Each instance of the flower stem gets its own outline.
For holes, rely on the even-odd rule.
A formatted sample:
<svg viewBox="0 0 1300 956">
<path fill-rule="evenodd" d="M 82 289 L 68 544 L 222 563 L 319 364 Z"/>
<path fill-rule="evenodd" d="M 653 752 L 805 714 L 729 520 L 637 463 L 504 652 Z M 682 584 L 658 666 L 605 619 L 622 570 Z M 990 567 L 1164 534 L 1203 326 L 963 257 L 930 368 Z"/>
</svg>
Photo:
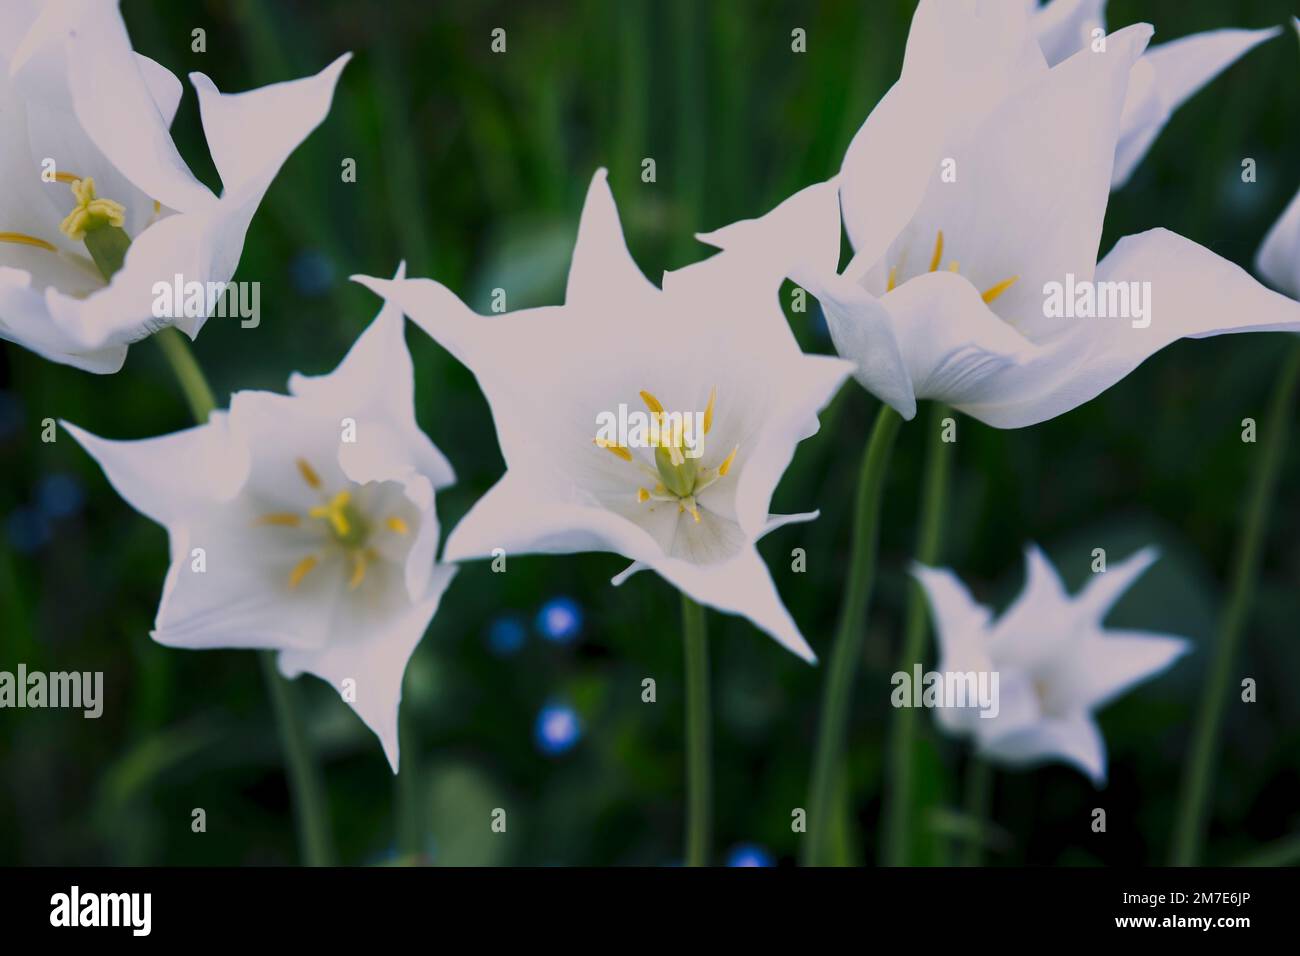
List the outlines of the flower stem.
<svg viewBox="0 0 1300 956">
<path fill-rule="evenodd" d="M 888 767 L 880 836 L 882 865 L 906 866 L 911 860 L 914 810 L 913 784 L 916 765 L 915 744 L 918 710 L 903 706 L 894 710 L 891 719 L 888 749 Z M 944 419 L 951 414 L 946 404 L 935 402 L 930 408 L 928 439 L 915 558 L 919 564 L 932 565 L 938 560 L 951 470 L 951 442 L 943 441 Z M 924 592 L 917 582 L 911 581 L 908 592 L 903 641 L 898 669 L 908 674 L 924 653 L 927 630 L 927 616 Z"/>
<path fill-rule="evenodd" d="M 884 477 L 901 418 L 892 407 L 882 404 L 863 456 L 856 493 L 849 569 L 834 646 L 824 683 L 821 715 L 809 797 L 808 832 L 801 861 L 806 865 L 825 865 L 829 855 L 828 838 L 837 776 L 840 772 L 853 686 L 862 654 L 865 632 L 865 620 L 873 584 L 878 538 L 878 522 Z"/>
<path fill-rule="evenodd" d="M 1232 668 L 1256 587 L 1265 529 L 1275 489 L 1300 374 L 1300 344 L 1294 347 L 1275 385 L 1264 426 L 1265 432 L 1258 465 L 1252 481 L 1245 518 L 1235 550 L 1229 599 L 1220 626 L 1195 725 L 1189 758 L 1185 765 L 1171 853 L 1172 865 L 1189 866 L 1199 863 L 1203 846 L 1223 713 L 1231 692 Z"/>
<path fill-rule="evenodd" d="M 333 848 L 326 821 L 327 815 L 319 772 L 313 759 L 298 705 L 295 687 L 278 672 L 274 652 L 264 651 L 258 653 L 279 729 L 280 736 L 289 770 L 290 785 L 293 797 L 298 838 L 303 864 L 310 866 L 328 866 L 333 864 Z"/>
<path fill-rule="evenodd" d="M 711 719 L 708 648 L 704 609 L 683 593 L 682 610 L 686 685 L 687 803 L 686 865 L 691 866 L 709 866 L 712 815 Z"/>
<path fill-rule="evenodd" d="M 273 652 L 260 652 L 265 680 L 275 713 L 288 766 L 290 783 L 295 805 L 300 851 L 304 863 L 313 866 L 330 865 L 333 857 L 322 784 L 305 733 L 293 688 L 278 672 Z M 166 328 L 154 336 L 181 386 L 194 417 L 199 424 L 205 424 L 215 406 L 213 393 L 185 337 L 176 328 Z"/>
<path fill-rule="evenodd" d="M 982 865 L 984 844 L 988 825 L 994 778 L 993 768 L 988 762 L 972 753 L 966 769 L 966 813 L 972 824 L 972 831 L 966 843 L 961 859 L 961 866 L 974 867 Z"/>
<path fill-rule="evenodd" d="M 188 342 L 180 331 L 170 326 L 156 334 L 154 338 L 162 350 L 180 385 L 197 424 L 205 424 L 215 405 L 214 396 Z"/>
</svg>

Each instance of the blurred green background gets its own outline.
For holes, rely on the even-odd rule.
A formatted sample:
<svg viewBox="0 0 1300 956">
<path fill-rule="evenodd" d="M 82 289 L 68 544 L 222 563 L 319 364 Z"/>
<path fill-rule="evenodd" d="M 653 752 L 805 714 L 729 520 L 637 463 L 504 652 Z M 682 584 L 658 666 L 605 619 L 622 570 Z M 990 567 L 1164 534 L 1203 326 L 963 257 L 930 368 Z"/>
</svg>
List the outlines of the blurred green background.
<svg viewBox="0 0 1300 956">
<path fill-rule="evenodd" d="M 492 287 L 507 288 L 511 308 L 559 302 L 582 199 L 594 169 L 607 165 L 632 251 L 650 277 L 708 254 L 691 234 L 765 211 L 796 188 L 834 174 L 850 138 L 899 71 L 912 0 L 841 2 L 291 2 L 123 2 L 134 46 L 182 76 L 197 69 L 231 91 L 304 75 L 353 49 L 329 119 L 286 164 L 252 226 L 237 278 L 262 282 L 261 327 L 212 320 L 194 347 L 219 396 L 244 387 L 283 390 L 290 371 L 329 371 L 378 307 L 348 274 L 389 275 L 403 257 L 413 275 L 436 277 L 485 312 Z M 187 407 L 155 345 L 137 344 L 120 374 L 102 378 L 51 364 L 9 343 L 0 345 L 0 669 L 104 670 L 107 706 L 97 722 L 61 710 L 0 712 L 0 863 L 286 863 L 298 859 L 287 787 L 257 660 L 247 651 L 171 651 L 148 640 L 167 559 L 165 533 L 125 505 L 74 441 L 40 442 L 40 420 L 65 417 L 105 436 L 137 439 L 189 426 Z M 681 860 L 684 798 L 682 656 L 676 593 L 652 574 L 610 587 L 622 558 L 597 555 L 512 558 L 504 576 L 480 564 L 463 567 L 408 671 L 403 713 L 420 825 L 399 834 L 393 780 L 376 740 L 327 686 L 311 677 L 296 682 L 323 761 L 334 835 L 345 863 L 387 862 L 414 838 L 434 864 L 669 864 Z M 1175 344 L 1088 406 L 1032 429 L 1002 433 L 962 417 L 943 560 L 999 608 L 1020 588 L 1022 544 L 1039 541 L 1077 587 L 1095 546 L 1115 560 L 1150 542 L 1165 553 L 1109 620 L 1191 637 L 1198 652 L 1101 713 L 1112 769 L 1104 792 L 1063 766 L 999 774 L 992 814 L 1004 837 L 989 863 L 1136 864 L 1165 862 L 1180 769 L 1256 448 L 1240 441 L 1241 419 L 1261 417 L 1284 351 L 1280 336 L 1241 336 Z M 1177 113 L 1130 184 L 1112 197 L 1102 249 L 1126 234 L 1163 224 L 1248 267 L 1263 234 L 1300 184 L 1300 52 L 1291 34 L 1255 50 Z M 1300 647 L 1296 628 L 1300 570 L 1300 451 L 1287 453 L 1239 671 L 1260 681 L 1258 703 L 1229 707 L 1206 861 L 1235 863 L 1300 830 Z M 716 860 L 792 862 L 799 850 L 789 811 L 804 804 L 823 670 L 807 666 L 742 620 L 709 613 L 715 706 Z M 825 658 L 839 603 L 855 470 L 876 402 L 850 382 L 797 455 L 776 494 L 774 512 L 822 509 L 820 521 L 779 530 L 760 545 L 784 598 L 810 642 Z M 923 434 L 904 426 L 887 486 L 879 582 L 850 734 L 851 860 L 877 858 L 883 744 L 916 515 Z M 438 500 L 445 534 L 503 471 L 490 416 L 470 374 L 413 328 L 419 421 L 454 464 L 460 481 Z M 1113 0 L 1110 27 L 1149 19 L 1159 41 L 1218 26 L 1267 27 L 1289 19 L 1291 0 Z M 966 751 L 922 715 L 926 756 L 917 788 L 929 807 L 957 805 Z M 217 187 L 188 83 L 174 135 L 198 176 Z M 816 311 L 791 319 L 806 350 L 832 350 Z M 918 820 L 929 858 L 943 846 L 937 817 Z M 489 833 L 491 808 L 509 810 L 508 836 Z M 1090 809 L 1107 808 L 1108 833 L 1090 833 Z M 507 29 L 508 53 L 489 51 L 492 28 Z M 656 158 L 658 182 L 640 182 L 641 158 Z M 642 678 L 657 679 L 658 703 L 641 703 Z M 807 549 L 808 573 L 791 572 L 790 550 Z M 1258 182 L 1242 184 L 1240 162 L 1257 159 Z M 791 53 L 792 28 L 807 30 L 807 53 Z M 207 834 L 190 832 L 194 807 L 207 810 Z M 207 30 L 207 53 L 191 53 L 191 30 Z M 340 182 L 343 158 L 357 160 L 357 183 Z"/>
</svg>

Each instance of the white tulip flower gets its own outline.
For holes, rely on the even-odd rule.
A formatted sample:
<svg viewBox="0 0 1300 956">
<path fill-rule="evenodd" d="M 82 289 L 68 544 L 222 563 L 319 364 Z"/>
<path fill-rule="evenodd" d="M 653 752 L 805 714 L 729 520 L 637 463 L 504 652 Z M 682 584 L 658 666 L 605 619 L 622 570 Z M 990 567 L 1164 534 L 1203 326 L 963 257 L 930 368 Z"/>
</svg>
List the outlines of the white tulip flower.
<svg viewBox="0 0 1300 956">
<path fill-rule="evenodd" d="M 1198 33 L 1150 48 L 1135 62 L 1124 106 L 1111 186 L 1116 190 L 1124 185 L 1170 119 L 1174 111 L 1230 65 L 1259 44 L 1280 34 L 1280 27 L 1256 30 L 1222 29 Z M 1106 32 L 1106 0 L 1053 0 L 1038 8 L 1036 0 L 1026 0 L 1032 16 L 1031 24 L 1048 64 L 1054 66 L 1087 47 Z"/>
<path fill-rule="evenodd" d="M 844 223 L 856 253 L 844 275 L 837 274 L 840 218 L 821 190 L 806 190 L 786 202 L 802 206 L 787 217 L 799 223 L 801 251 L 791 265 L 790 277 L 820 298 L 838 352 L 856 362 L 858 382 L 910 420 L 920 398 L 938 399 L 996 428 L 1019 428 L 1053 418 L 1093 399 L 1173 340 L 1247 331 L 1300 331 L 1300 304 L 1267 290 L 1238 266 L 1163 228 L 1124 238 L 1098 263 L 1097 256 L 1130 72 L 1152 33 L 1148 24 L 1134 25 L 1106 38 L 1104 52 L 1088 48 L 1050 69 L 1016 4 L 921 0 L 913 22 L 900 78 L 873 111 L 849 148 L 839 180 Z M 702 238 L 728 249 L 751 245 L 757 236 L 747 221 Z"/>
<path fill-rule="evenodd" d="M 1098 787 L 1104 784 L 1107 772 L 1105 743 L 1092 713 L 1132 687 L 1163 672 L 1190 648 L 1183 638 L 1138 631 L 1106 629 L 1102 624 L 1109 610 L 1156 558 L 1155 548 L 1145 548 L 1111 569 L 1097 574 L 1076 596 L 1069 596 L 1052 564 L 1033 546 L 1026 551 L 1026 583 L 1019 597 L 996 621 L 988 608 L 976 602 L 952 571 L 915 566 L 913 573 L 924 589 L 932 611 L 940 650 L 940 675 L 997 674 L 998 699 L 995 708 L 941 706 L 935 710 L 939 725 L 953 735 L 972 738 L 978 753 L 995 762 L 1016 766 L 1047 761 L 1065 761 L 1088 775 Z"/>
<path fill-rule="evenodd" d="M 280 671 L 289 678 L 308 671 L 331 684 L 379 738 L 395 773 L 398 765 L 398 709 L 405 666 L 433 616 L 456 569 L 434 562 L 439 538 L 434 492 L 455 480 L 449 463 L 416 425 L 413 409 L 413 375 L 400 310 L 388 306 L 359 338 L 335 371 L 319 377 L 291 376 L 289 396 L 252 390 L 234 393 L 228 412 L 214 412 L 207 424 L 165 436 L 137 441 L 108 441 L 66 424 L 130 505 L 168 530 L 172 556 L 152 637 L 163 645 L 193 649 L 232 647 L 277 650 Z"/>
<path fill-rule="evenodd" d="M 190 74 L 199 98 L 205 134 L 223 189 L 219 198 L 191 174 L 168 133 L 182 93 L 181 83 L 165 68 L 133 51 L 115 1 L 104 0 L 11 0 L 0 8 L 0 280 L 0 335 L 49 359 L 97 373 L 117 372 L 130 344 L 172 324 L 194 339 L 214 304 L 216 285 L 197 316 L 175 306 L 157 315 L 158 283 L 228 283 L 237 267 L 249 223 L 283 162 L 327 114 L 346 55 L 315 76 L 236 94 L 222 94 L 204 74 Z"/>
<path fill-rule="evenodd" d="M 583 211 L 563 306 L 477 315 L 441 284 L 425 279 L 394 281 L 356 278 L 390 300 L 474 373 L 491 407 L 507 472 L 449 535 L 445 556 L 453 561 L 530 552 L 557 553 L 604 550 L 626 555 L 635 563 L 615 580 L 649 567 L 698 602 L 747 617 L 784 646 L 810 662 L 815 656 L 784 607 L 754 544 L 762 534 L 791 517 L 769 516 L 769 500 L 798 442 L 817 431 L 817 414 L 852 368 L 833 357 L 804 355 L 795 342 L 776 297 L 789 264 L 770 254 L 725 253 L 665 275 L 662 290 L 647 281 L 628 251 L 603 169 L 591 183 Z M 765 228 L 782 229 L 781 209 Z"/>
</svg>

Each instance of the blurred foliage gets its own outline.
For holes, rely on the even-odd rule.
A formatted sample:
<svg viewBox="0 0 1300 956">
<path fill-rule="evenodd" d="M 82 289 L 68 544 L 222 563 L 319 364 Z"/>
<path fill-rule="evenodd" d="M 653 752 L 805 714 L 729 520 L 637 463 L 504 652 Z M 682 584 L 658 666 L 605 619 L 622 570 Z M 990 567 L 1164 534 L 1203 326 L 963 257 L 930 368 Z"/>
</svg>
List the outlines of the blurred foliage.
<svg viewBox="0 0 1300 956">
<path fill-rule="evenodd" d="M 354 49 L 329 119 L 287 163 L 253 224 L 237 278 L 263 282 L 261 327 L 211 321 L 195 347 L 222 402 L 232 389 L 283 389 L 290 371 L 327 372 L 378 308 L 348 274 L 390 274 L 404 258 L 412 274 L 436 277 L 485 311 L 490 288 L 508 288 L 511 308 L 559 301 L 582 198 L 594 169 L 607 165 L 632 251 L 649 276 L 707 254 L 692 233 L 764 212 L 794 189 L 833 174 L 853 133 L 899 71 L 911 0 L 648 2 L 123 2 L 135 46 L 182 76 L 198 69 L 230 91 L 303 75 Z M 136 439 L 188 426 L 186 407 L 155 346 L 140 343 L 119 375 L 101 378 L 46 362 L 8 343 L 0 353 L 0 669 L 104 670 L 107 702 L 98 722 L 62 710 L 0 713 L 0 862 L 227 864 L 294 862 L 294 829 L 271 716 L 252 653 L 170 651 L 147 639 L 167 560 L 165 533 L 126 506 L 72 441 L 40 442 L 40 420 L 65 417 L 103 435 Z M 1019 589 L 1023 543 L 1039 541 L 1077 588 L 1095 546 L 1115 560 L 1151 541 L 1165 554 L 1110 620 L 1192 637 L 1199 651 L 1101 714 L 1111 760 L 1110 786 L 1100 795 L 1079 773 L 1055 766 L 997 776 L 989 863 L 1129 864 L 1163 862 L 1189 723 L 1222 595 L 1254 447 L 1240 442 L 1240 420 L 1261 415 L 1281 357 L 1277 336 L 1179 342 L 1088 406 L 1032 429 L 1002 433 L 962 417 L 943 560 L 999 608 Z M 408 670 L 403 730 L 427 810 L 428 856 L 434 863 L 663 864 L 680 860 L 683 824 L 682 667 L 676 595 L 652 574 L 611 588 L 619 557 L 513 557 L 504 576 L 479 564 L 463 568 Z M 1300 51 L 1290 35 L 1252 52 L 1176 115 L 1131 183 L 1112 198 L 1103 241 L 1163 224 L 1248 267 L 1262 235 L 1299 184 Z M 1300 455 L 1289 449 L 1240 671 L 1260 680 L 1259 703 L 1229 708 L 1208 858 L 1228 863 L 1300 829 L 1300 642 L 1296 642 Z M 741 620 L 711 613 L 718 861 L 737 845 L 756 844 L 781 863 L 798 853 L 789 810 L 804 803 L 821 676 Z M 777 492 L 773 511 L 822 510 L 821 520 L 775 532 L 760 546 L 787 604 L 814 647 L 825 653 L 840 600 L 855 466 L 876 402 L 850 382 L 797 455 Z M 904 427 L 888 482 L 879 585 L 851 731 L 846 860 L 875 859 L 884 735 L 924 448 L 918 427 Z M 386 862 L 396 852 L 395 786 L 377 742 L 327 686 L 301 679 L 328 784 L 332 823 L 345 862 Z M 460 482 L 439 498 L 447 530 L 503 471 L 487 407 L 469 372 L 413 329 L 419 421 L 455 464 Z M 1161 41 L 1213 27 L 1277 25 L 1294 12 L 1289 0 L 1113 0 L 1111 27 L 1147 18 Z M 947 801 L 930 825 L 937 836 L 958 831 L 965 748 L 938 735 L 926 714 L 921 791 Z M 540 708 L 557 701 L 575 709 L 583 734 L 571 749 L 548 755 L 534 733 Z M 583 609 L 581 633 L 569 643 L 544 639 L 534 615 L 554 595 L 572 595 Z M 217 186 L 188 86 L 174 132 L 198 176 Z M 805 349 L 831 350 L 818 315 L 790 317 Z M 490 808 L 509 808 L 509 838 L 488 836 Z M 1091 835 L 1088 812 L 1106 806 L 1110 833 Z M 490 53 L 489 32 L 508 29 L 508 54 Z M 640 159 L 657 159 L 658 183 L 640 182 Z M 790 572 L 793 547 L 807 548 L 808 573 Z M 808 53 L 791 53 L 790 30 L 807 29 Z M 208 833 L 190 833 L 193 807 L 206 808 Z M 340 182 L 342 158 L 357 159 L 358 182 Z M 1242 184 L 1240 162 L 1255 157 L 1259 182 Z M 207 53 L 190 52 L 191 29 L 207 30 Z M 657 680 L 658 703 L 641 703 L 641 680 Z"/>
</svg>

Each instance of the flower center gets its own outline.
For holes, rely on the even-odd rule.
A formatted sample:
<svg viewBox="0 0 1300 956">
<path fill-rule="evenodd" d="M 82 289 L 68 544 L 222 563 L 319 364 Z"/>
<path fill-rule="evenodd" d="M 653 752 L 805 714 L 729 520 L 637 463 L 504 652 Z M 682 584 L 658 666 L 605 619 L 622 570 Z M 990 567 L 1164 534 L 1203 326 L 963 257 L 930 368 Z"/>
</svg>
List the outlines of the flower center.
<svg viewBox="0 0 1300 956">
<path fill-rule="evenodd" d="M 296 463 L 300 477 L 314 491 L 322 495 L 322 503 L 309 509 L 305 515 L 294 512 L 279 512 L 262 515 L 257 521 L 258 525 L 297 528 L 302 528 L 306 522 L 320 522 L 328 537 L 326 542 L 342 550 L 352 568 L 348 588 L 355 589 L 365 580 L 369 565 L 379 558 L 379 553 L 368 544 L 375 529 L 356 503 L 350 490 L 343 490 L 328 496 L 317 472 L 305 459 L 299 458 Z M 291 589 L 296 588 L 320 563 L 322 555 L 312 554 L 299 561 L 290 572 L 288 582 Z M 410 528 L 400 517 L 390 516 L 383 521 L 383 529 L 399 535 L 408 535 Z"/>
<path fill-rule="evenodd" d="M 84 242 L 97 268 L 106 281 L 111 280 L 114 274 L 121 269 L 132 240 L 123 229 L 126 209 L 121 203 L 97 196 L 93 177 L 83 178 L 67 172 L 57 172 L 54 180 L 69 185 L 74 196 L 75 206 L 60 224 L 60 231 L 75 242 Z M 59 248 L 45 239 L 19 232 L 0 231 L 0 242 L 29 246 L 57 253 Z M 161 209 L 155 201 L 155 214 Z"/>
<path fill-rule="evenodd" d="M 990 304 L 1014 285 L 1020 276 L 1016 275 L 1001 281 L 981 293 L 981 297 L 986 304 Z M 944 235 L 942 229 L 938 231 L 928 271 L 932 273 L 938 271 L 942 258 L 944 249 Z M 887 292 L 896 288 L 899 266 L 890 267 L 887 283 Z M 959 263 L 955 260 L 949 260 L 948 271 L 959 274 Z"/>
<path fill-rule="evenodd" d="M 701 467 L 702 452 L 692 449 L 696 454 L 687 455 L 684 417 L 667 413 L 661 402 L 652 393 L 642 390 L 640 395 L 650 412 L 654 427 L 650 431 L 650 444 L 653 449 L 653 468 L 636 458 L 628 446 L 600 438 L 593 439 L 594 443 L 624 461 L 635 465 L 654 482 L 650 487 L 640 486 L 635 494 L 639 503 L 651 502 L 650 509 L 663 502 L 676 504 L 679 513 L 689 512 L 696 523 L 701 521 L 697 498 L 703 491 L 728 473 L 738 453 L 737 445 L 716 468 Z M 717 387 L 711 390 L 702 422 L 703 434 L 707 435 L 712 427 Z"/>
</svg>

